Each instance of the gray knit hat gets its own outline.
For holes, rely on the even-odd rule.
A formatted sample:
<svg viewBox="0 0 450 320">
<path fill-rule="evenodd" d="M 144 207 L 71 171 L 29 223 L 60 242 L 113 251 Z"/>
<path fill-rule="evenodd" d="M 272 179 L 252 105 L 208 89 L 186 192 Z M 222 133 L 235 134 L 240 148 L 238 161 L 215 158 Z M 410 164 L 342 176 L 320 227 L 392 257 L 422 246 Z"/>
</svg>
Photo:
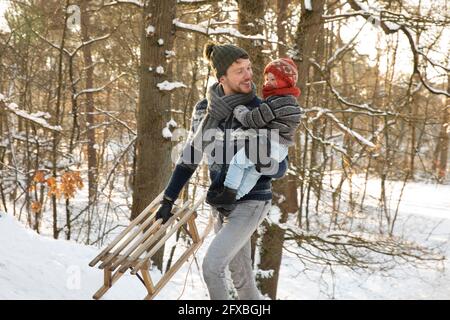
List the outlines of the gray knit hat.
<svg viewBox="0 0 450 320">
<path fill-rule="evenodd" d="M 239 47 L 230 44 L 222 45 L 210 42 L 205 45 L 204 50 L 204 57 L 209 61 L 211 66 L 214 70 L 215 74 L 218 80 L 222 75 L 225 75 L 227 70 L 231 64 L 240 58 L 244 58 L 248 59 L 249 57 L 248 53 L 243 49 Z"/>
</svg>

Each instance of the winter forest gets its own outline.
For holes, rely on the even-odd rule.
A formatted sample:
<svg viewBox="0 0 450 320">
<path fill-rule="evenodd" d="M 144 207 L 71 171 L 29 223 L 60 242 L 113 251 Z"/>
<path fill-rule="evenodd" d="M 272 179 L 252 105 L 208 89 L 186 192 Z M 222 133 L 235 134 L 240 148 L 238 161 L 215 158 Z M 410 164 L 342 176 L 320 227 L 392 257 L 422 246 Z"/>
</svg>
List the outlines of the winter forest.
<svg viewBox="0 0 450 320">
<path fill-rule="evenodd" d="M 207 41 L 237 45 L 249 52 L 257 94 L 261 96 L 264 66 L 273 59 L 289 57 L 298 65 L 299 105 L 305 110 L 288 155 L 289 163 L 285 176 L 272 180 L 272 204 L 268 215 L 251 237 L 252 265 L 258 289 L 266 299 L 450 299 L 450 186 L 449 171 L 450 75 L 449 71 L 450 13 L 448 0 L 113 0 L 0 0 L 0 299 L 90 299 L 103 281 L 103 270 L 88 267 L 89 262 L 133 221 L 166 187 L 191 125 L 194 108 L 216 79 L 202 52 Z M 202 275 L 202 259 L 215 234 L 213 230 L 161 290 L 156 299 L 210 299 Z M 186 228 L 179 228 L 151 257 L 150 275 L 161 279 L 192 241 Z M 203 161 L 184 188 L 177 203 L 197 202 L 210 186 L 207 164 Z M 142 299 L 147 291 L 136 276 L 127 272 L 103 299 Z M 195 221 L 200 235 L 211 223 L 211 207 L 203 201 L 195 211 Z M 40 272 L 26 276 L 18 270 L 27 263 Z"/>
</svg>

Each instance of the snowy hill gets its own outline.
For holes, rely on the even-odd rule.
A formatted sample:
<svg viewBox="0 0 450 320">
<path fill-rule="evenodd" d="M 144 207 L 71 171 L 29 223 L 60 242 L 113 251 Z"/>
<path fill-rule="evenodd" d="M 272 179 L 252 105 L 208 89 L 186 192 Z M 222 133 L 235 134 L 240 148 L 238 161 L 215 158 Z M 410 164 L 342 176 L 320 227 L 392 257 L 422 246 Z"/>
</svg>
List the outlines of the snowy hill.
<svg viewBox="0 0 450 320">
<path fill-rule="evenodd" d="M 64 240 L 56 240 L 38 235 L 33 231 L 25 229 L 14 217 L 0 213 L 0 300 L 9 299 L 91 299 L 92 295 L 101 287 L 103 279 L 102 271 L 96 268 L 89 267 L 88 263 L 99 253 L 99 249 Z M 147 293 L 144 287 L 136 277 L 127 273 L 106 293 L 103 299 L 143 299 Z M 181 294 L 184 280 L 181 273 L 161 293 L 157 299 L 175 299 Z M 205 299 L 206 289 L 190 293 L 190 299 Z M 158 277 L 158 273 L 152 270 L 152 277 Z M 200 281 L 199 277 L 194 277 L 194 281 Z"/>
</svg>

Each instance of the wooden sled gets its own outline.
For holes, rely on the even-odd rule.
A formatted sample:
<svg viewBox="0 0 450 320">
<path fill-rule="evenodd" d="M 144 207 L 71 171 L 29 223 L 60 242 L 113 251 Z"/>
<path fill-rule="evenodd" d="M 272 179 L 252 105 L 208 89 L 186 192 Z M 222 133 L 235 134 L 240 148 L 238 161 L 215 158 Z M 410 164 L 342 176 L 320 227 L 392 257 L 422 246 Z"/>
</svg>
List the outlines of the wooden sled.
<svg viewBox="0 0 450 320">
<path fill-rule="evenodd" d="M 94 267 L 98 262 L 102 262 L 98 267 L 104 271 L 104 285 L 93 295 L 93 299 L 100 299 L 124 273 L 130 270 L 131 274 L 138 275 L 139 270 L 142 276 L 141 279 L 148 293 L 144 299 L 148 300 L 153 299 L 184 263 L 197 251 L 212 228 L 212 221 L 210 220 L 202 236 L 199 236 L 195 220 L 197 215 L 195 211 L 204 200 L 205 195 L 193 204 L 189 200 L 181 205 L 177 201 L 172 211 L 173 215 L 166 223 L 162 225 L 162 219 L 155 220 L 156 213 L 163 196 L 162 192 L 158 197 L 153 200 L 106 248 L 90 262 L 89 266 Z M 150 258 L 161 248 L 168 238 L 176 232 L 179 228 L 183 228 L 191 239 L 192 243 L 181 256 L 161 278 L 155 285 L 152 280 L 149 271 L 151 262 Z"/>
</svg>

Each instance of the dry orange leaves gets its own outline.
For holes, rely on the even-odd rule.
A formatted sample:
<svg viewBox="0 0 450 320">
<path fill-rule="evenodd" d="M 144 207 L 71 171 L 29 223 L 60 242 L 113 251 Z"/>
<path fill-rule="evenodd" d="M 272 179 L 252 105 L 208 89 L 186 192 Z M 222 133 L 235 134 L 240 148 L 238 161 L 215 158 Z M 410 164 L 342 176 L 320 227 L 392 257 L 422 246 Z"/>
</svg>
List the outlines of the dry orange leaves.
<svg viewBox="0 0 450 320">
<path fill-rule="evenodd" d="M 48 188 L 48 196 L 55 196 L 59 199 L 63 194 L 66 199 L 73 198 L 77 189 L 82 189 L 84 185 L 81 177 L 79 172 L 73 171 L 67 171 L 62 175 L 59 184 L 55 177 L 52 176 L 48 178 L 45 178 L 45 172 L 41 171 L 37 171 L 33 178 L 33 183 L 28 190 L 33 191 L 39 182 L 43 188 L 45 184 Z"/>
</svg>

